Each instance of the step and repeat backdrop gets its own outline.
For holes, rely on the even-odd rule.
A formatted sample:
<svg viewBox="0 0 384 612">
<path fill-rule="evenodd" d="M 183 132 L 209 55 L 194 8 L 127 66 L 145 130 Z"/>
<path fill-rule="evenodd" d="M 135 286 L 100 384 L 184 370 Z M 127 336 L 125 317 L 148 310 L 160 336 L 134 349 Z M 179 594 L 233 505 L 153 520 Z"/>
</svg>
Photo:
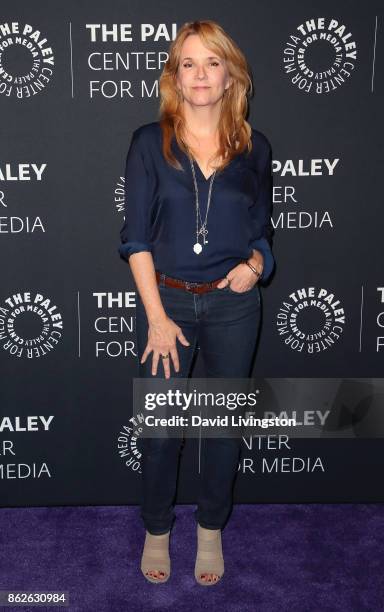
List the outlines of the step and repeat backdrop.
<svg viewBox="0 0 384 612">
<path fill-rule="evenodd" d="M 133 130 L 143 124 L 158 120 L 159 96 L 158 81 L 172 40 L 185 21 L 207 19 L 217 20 L 238 43 L 249 61 L 254 85 L 248 122 L 267 136 L 273 148 L 273 249 L 277 265 L 272 280 L 262 287 L 262 325 L 253 374 L 263 392 L 260 409 L 266 416 L 290 417 L 299 415 L 304 433 L 296 438 L 287 428 L 242 439 L 235 502 L 383 502 L 384 369 L 383 120 L 384 13 L 381 3 L 322 2 L 319 6 L 301 0 L 291 3 L 205 1 L 183 4 L 113 0 L 109 2 L 3 2 L 0 18 L 0 237 L 1 259 L 0 310 L 0 506 L 138 504 L 141 467 L 140 412 L 132 405 L 133 381 L 137 374 L 135 336 L 135 287 L 129 266 L 119 257 L 120 229 L 124 221 L 125 161 Z M 186 439 L 182 451 L 177 503 L 195 503 L 198 491 L 201 445 L 199 439 Z M 192 377 L 204 377 L 204 362 L 197 351 Z M 278 381 L 290 389 L 288 402 L 275 386 Z M 300 392 L 322 388 L 322 396 Z"/>
</svg>

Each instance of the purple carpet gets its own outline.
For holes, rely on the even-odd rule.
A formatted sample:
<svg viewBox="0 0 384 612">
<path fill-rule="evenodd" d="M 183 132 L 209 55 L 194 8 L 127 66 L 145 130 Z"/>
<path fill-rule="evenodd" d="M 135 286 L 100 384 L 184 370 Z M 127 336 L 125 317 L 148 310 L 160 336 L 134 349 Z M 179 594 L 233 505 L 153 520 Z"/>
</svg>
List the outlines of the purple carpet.
<svg viewBox="0 0 384 612">
<path fill-rule="evenodd" d="M 173 610 L 184 612 L 203 610 L 269 612 L 306 612 L 319 611 L 378 612 L 384 609 L 384 504 L 268 504 L 262 505 L 236 505 L 222 536 L 226 572 L 221 582 L 213 587 L 200 587 L 193 578 L 196 547 L 195 534 L 196 528 L 192 512 L 195 506 L 176 505 L 176 519 L 171 536 L 170 548 L 172 571 L 169 581 L 163 585 L 151 585 L 141 574 L 139 566 L 145 532 L 136 506 L 21 508 L 0 508 L 0 590 L 63 590 L 69 592 L 70 607 L 8 607 L 3 610 L 60 610 L 106 612 Z"/>
</svg>

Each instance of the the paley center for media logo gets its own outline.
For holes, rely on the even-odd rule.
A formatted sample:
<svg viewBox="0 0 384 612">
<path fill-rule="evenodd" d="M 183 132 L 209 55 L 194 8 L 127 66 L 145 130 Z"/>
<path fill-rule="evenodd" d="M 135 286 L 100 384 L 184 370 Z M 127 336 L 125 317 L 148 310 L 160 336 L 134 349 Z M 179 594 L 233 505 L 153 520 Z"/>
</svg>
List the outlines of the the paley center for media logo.
<svg viewBox="0 0 384 612">
<path fill-rule="evenodd" d="M 0 302 L 0 348 L 10 355 L 16 357 L 32 358 L 41 357 L 53 351 L 62 338 L 63 332 L 63 320 L 62 315 L 54 301 L 41 293 L 25 291 L 13 294 Z"/>
<path fill-rule="evenodd" d="M 53 51 L 45 35 L 33 24 L 12 21 L 5 23 L 0 23 L 0 95 L 21 99 L 29 98 L 45 91 L 53 76 L 54 64 L 54 58 Z"/>
<path fill-rule="evenodd" d="M 283 69 L 294 85 L 302 92 L 320 94 L 333 92 L 348 81 L 351 77 L 356 67 L 357 55 L 357 44 L 347 25 L 338 19 L 321 17 L 317 17 L 309 19 L 298 25 L 295 31 L 289 35 L 283 50 Z"/>
</svg>

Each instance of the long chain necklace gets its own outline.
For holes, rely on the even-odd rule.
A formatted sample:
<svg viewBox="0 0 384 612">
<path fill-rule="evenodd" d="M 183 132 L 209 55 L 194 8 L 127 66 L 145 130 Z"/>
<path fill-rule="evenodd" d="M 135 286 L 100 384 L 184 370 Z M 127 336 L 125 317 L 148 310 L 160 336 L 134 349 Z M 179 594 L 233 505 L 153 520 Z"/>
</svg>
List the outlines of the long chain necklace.
<svg viewBox="0 0 384 612">
<path fill-rule="evenodd" d="M 207 221 L 210 204 L 212 187 L 214 178 L 215 178 L 216 170 L 211 174 L 208 195 L 207 206 L 204 223 L 201 218 L 197 184 L 193 159 L 188 151 L 188 154 L 190 161 L 193 177 L 195 193 L 196 221 L 196 242 L 193 247 L 193 251 L 197 254 L 200 254 L 204 245 L 208 243 L 206 237 L 208 233 L 207 225 Z M 199 237 L 201 234 L 203 237 L 203 245 L 199 243 Z M 199 226 L 199 219 L 200 221 L 200 229 Z"/>
</svg>

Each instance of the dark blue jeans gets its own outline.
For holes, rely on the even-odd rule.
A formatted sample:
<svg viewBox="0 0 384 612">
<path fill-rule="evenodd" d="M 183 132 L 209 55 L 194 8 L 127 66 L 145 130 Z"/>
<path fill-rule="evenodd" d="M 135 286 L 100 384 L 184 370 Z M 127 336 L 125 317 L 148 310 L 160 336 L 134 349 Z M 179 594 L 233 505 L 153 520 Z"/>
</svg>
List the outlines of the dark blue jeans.
<svg viewBox="0 0 384 612">
<path fill-rule="evenodd" d="M 203 359 L 206 377 L 219 378 L 248 378 L 251 374 L 260 321 L 260 289 L 257 283 L 250 290 L 240 293 L 226 287 L 199 294 L 167 286 L 161 281 L 159 291 L 163 306 L 167 314 L 182 330 L 190 345 L 185 347 L 176 339 L 180 365 L 179 372 L 175 372 L 170 358 L 170 377 L 189 378 L 193 358 L 198 345 Z M 146 530 L 155 535 L 166 533 L 170 530 L 175 519 L 174 508 L 178 470 L 179 455 L 183 438 L 142 438 L 142 493 L 141 514 Z M 233 500 L 233 488 L 238 469 L 238 464 L 241 446 L 241 438 L 201 438 L 201 455 L 200 489 L 197 508 L 194 513 L 195 518 L 201 526 L 210 529 L 223 529 L 232 510 Z M 139 365 L 139 377 L 153 378 L 151 371 L 153 352 L 149 354 L 144 365 L 139 362 L 147 344 L 148 334 L 148 323 L 143 303 L 137 291 L 136 326 L 136 343 Z M 165 378 L 161 357 L 158 364 L 156 377 Z"/>
</svg>

